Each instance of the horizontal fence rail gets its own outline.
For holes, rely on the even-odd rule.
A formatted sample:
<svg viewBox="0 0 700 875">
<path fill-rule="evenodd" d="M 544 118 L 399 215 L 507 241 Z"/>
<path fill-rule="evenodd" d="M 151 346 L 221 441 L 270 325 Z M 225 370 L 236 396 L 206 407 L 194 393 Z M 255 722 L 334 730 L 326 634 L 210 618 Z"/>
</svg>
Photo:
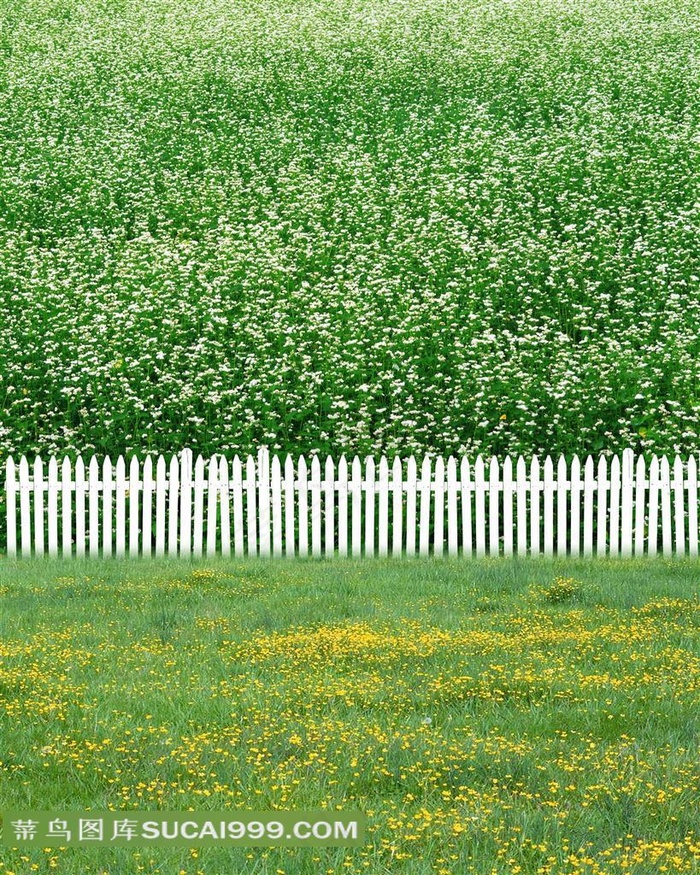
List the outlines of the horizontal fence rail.
<svg viewBox="0 0 700 875">
<path fill-rule="evenodd" d="M 167 463 L 165 457 L 110 461 L 58 460 L 6 462 L 7 554 L 63 556 L 215 555 L 257 556 L 484 555 L 582 555 L 587 556 L 698 555 L 698 496 L 697 459 L 654 457 L 648 463 L 628 449 L 619 457 L 580 460 L 504 460 L 425 458 L 419 466 L 415 459 L 340 459 L 282 460 L 263 449 L 244 461 L 216 456 L 206 460 L 186 449 Z"/>
</svg>

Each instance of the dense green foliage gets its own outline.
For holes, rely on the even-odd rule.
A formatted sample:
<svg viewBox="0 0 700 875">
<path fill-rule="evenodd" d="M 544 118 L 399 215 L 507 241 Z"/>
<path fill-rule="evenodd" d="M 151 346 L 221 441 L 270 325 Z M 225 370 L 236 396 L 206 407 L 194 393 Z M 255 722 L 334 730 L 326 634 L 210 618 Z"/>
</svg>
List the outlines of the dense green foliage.
<svg viewBox="0 0 700 875">
<path fill-rule="evenodd" d="M 188 444 L 197 452 L 246 452 L 261 444 L 282 452 L 588 453 L 628 446 L 651 452 L 696 450 L 700 425 L 700 200 L 698 193 L 700 90 L 699 22 L 695 0 L 296 0 L 282 3 L 271 0 L 0 0 L 0 450 L 4 453 L 169 451 Z"/>
</svg>

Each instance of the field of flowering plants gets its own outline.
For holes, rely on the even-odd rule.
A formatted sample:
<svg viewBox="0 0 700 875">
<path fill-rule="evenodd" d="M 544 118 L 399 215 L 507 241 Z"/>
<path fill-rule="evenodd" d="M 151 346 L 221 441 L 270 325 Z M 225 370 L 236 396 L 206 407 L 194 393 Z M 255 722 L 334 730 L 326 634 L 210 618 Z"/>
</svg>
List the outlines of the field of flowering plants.
<svg viewBox="0 0 700 875">
<path fill-rule="evenodd" d="M 0 0 L 0 453 L 11 454 L 167 452 L 186 445 L 201 453 L 249 451 L 263 443 L 275 451 L 350 453 L 595 453 L 627 446 L 652 452 L 695 451 L 700 432 L 700 273 L 698 169 L 700 158 L 700 25 L 694 0 L 222 0 Z"/>
<path fill-rule="evenodd" d="M 287 562 L 281 563 L 5 563 L 0 566 L 0 738 L 0 809 L 220 811 L 328 810 L 361 811 L 367 815 L 365 842 L 358 848 L 162 848 L 136 847 L 1 848 L 0 874 L 115 875 L 363 875 L 697 875 L 700 868 L 698 736 L 700 708 L 700 605 L 697 598 L 697 563 L 666 562 L 530 563 L 474 562 Z"/>
</svg>

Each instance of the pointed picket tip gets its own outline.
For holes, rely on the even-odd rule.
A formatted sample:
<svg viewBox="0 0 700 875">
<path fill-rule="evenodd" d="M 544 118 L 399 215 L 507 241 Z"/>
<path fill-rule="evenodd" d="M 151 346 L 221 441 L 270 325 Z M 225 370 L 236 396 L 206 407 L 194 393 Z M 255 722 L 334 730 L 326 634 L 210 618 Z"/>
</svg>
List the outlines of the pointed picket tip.
<svg viewBox="0 0 700 875">
<path fill-rule="evenodd" d="M 392 465 L 392 469 L 395 476 L 400 475 L 402 471 L 402 461 L 399 456 L 395 456 Z"/>
<path fill-rule="evenodd" d="M 305 459 L 303 455 L 300 455 L 298 462 L 298 469 L 300 473 L 303 471 L 305 475 L 307 471 L 307 464 Z"/>
</svg>

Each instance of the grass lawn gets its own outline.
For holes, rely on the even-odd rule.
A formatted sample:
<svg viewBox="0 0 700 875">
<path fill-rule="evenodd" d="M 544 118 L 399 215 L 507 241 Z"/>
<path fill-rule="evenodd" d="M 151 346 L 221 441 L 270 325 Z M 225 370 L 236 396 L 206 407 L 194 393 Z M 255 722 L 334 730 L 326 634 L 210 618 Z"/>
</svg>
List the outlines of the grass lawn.
<svg viewBox="0 0 700 875">
<path fill-rule="evenodd" d="M 698 563 L 685 562 L 429 561 L 230 562 L 3 562 L 0 566 L 0 809 L 316 809 L 363 810 L 368 816 L 367 844 L 359 849 L 120 849 L 1 851 L 0 873 L 146 873 L 308 875 L 320 873 L 549 873 L 554 874 L 700 872 L 698 729 L 700 690 Z"/>
</svg>

